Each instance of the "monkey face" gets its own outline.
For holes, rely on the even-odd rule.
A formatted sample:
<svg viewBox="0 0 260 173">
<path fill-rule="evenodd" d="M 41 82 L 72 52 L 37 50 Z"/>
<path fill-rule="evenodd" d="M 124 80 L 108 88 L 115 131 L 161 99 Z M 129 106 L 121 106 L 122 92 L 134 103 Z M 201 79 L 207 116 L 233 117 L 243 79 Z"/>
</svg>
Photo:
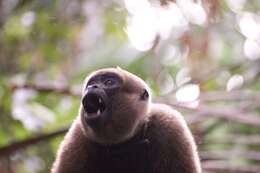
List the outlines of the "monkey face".
<svg viewBox="0 0 260 173">
<path fill-rule="evenodd" d="M 111 108 L 111 98 L 121 87 L 123 82 L 121 78 L 117 75 L 112 73 L 106 73 L 104 74 L 96 75 L 89 79 L 86 86 L 84 96 L 82 100 L 82 102 L 83 108 L 86 114 L 85 119 L 89 126 L 90 126 L 94 128 L 97 126 L 104 125 L 104 123 L 108 120 L 111 115 L 112 111 Z"/>
<path fill-rule="evenodd" d="M 148 113 L 148 108 L 150 101 L 148 88 L 143 80 L 132 74 L 121 69 L 101 69 L 88 77 L 83 91 L 81 117 L 85 129 L 89 129 L 87 134 L 90 135 L 89 131 L 93 132 L 92 137 L 96 140 L 108 143 L 116 143 L 124 140 L 132 136 L 136 131 L 138 126 L 145 118 Z"/>
</svg>

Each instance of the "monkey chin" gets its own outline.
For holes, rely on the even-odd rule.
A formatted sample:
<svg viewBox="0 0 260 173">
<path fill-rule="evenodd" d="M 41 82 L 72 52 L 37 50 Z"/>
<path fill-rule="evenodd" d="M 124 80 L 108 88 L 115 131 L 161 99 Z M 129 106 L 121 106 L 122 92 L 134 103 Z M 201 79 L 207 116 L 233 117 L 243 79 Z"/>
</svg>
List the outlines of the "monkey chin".
<svg viewBox="0 0 260 173">
<path fill-rule="evenodd" d="M 116 133 L 115 134 L 113 129 L 111 132 L 110 126 L 106 126 L 105 124 L 107 123 L 103 122 L 99 123 L 104 125 L 103 126 L 98 126 L 92 127 L 94 126 L 89 126 L 85 118 L 86 114 L 85 112 L 81 110 L 81 116 L 77 118 L 80 118 L 80 121 L 79 126 L 80 126 L 85 137 L 87 138 L 94 143 L 98 144 L 102 146 L 108 146 L 120 144 L 125 142 L 132 138 L 141 131 L 144 124 L 146 124 L 147 121 L 148 123 L 148 118 L 141 121 L 136 124 L 135 127 L 133 127 L 127 131 L 120 132 Z"/>
</svg>

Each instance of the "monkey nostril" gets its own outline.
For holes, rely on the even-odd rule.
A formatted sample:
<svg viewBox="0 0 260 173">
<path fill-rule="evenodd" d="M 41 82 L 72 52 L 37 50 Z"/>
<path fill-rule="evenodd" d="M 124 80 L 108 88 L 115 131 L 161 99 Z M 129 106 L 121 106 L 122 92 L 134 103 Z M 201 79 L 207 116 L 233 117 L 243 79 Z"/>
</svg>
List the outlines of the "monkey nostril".
<svg viewBox="0 0 260 173">
<path fill-rule="evenodd" d="M 99 86 L 95 84 L 96 85 L 89 85 L 88 88 L 96 88 L 94 89 L 99 88 Z"/>
</svg>

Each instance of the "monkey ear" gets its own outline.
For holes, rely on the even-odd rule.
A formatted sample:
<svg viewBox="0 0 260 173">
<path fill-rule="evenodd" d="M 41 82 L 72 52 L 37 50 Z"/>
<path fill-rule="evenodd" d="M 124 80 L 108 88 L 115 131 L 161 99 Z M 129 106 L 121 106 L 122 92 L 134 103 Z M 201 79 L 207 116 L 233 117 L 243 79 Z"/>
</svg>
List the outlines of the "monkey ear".
<svg viewBox="0 0 260 173">
<path fill-rule="evenodd" d="M 149 94 L 147 90 L 145 88 L 144 91 L 142 93 L 140 98 L 142 99 L 140 100 L 147 100 L 149 98 Z"/>
</svg>

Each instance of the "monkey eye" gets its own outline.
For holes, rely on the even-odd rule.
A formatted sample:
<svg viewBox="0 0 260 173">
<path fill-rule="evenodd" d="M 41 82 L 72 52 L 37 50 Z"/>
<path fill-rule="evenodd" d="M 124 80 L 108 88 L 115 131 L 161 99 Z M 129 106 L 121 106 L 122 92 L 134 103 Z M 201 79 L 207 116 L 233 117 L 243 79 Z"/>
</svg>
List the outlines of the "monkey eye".
<svg viewBox="0 0 260 173">
<path fill-rule="evenodd" d="M 111 86 L 115 85 L 116 82 L 115 81 L 111 79 L 108 79 L 104 81 L 104 84 L 107 86 Z"/>
<path fill-rule="evenodd" d="M 149 97 L 149 95 L 146 89 L 145 89 L 141 95 L 141 100 L 147 100 Z"/>
</svg>

